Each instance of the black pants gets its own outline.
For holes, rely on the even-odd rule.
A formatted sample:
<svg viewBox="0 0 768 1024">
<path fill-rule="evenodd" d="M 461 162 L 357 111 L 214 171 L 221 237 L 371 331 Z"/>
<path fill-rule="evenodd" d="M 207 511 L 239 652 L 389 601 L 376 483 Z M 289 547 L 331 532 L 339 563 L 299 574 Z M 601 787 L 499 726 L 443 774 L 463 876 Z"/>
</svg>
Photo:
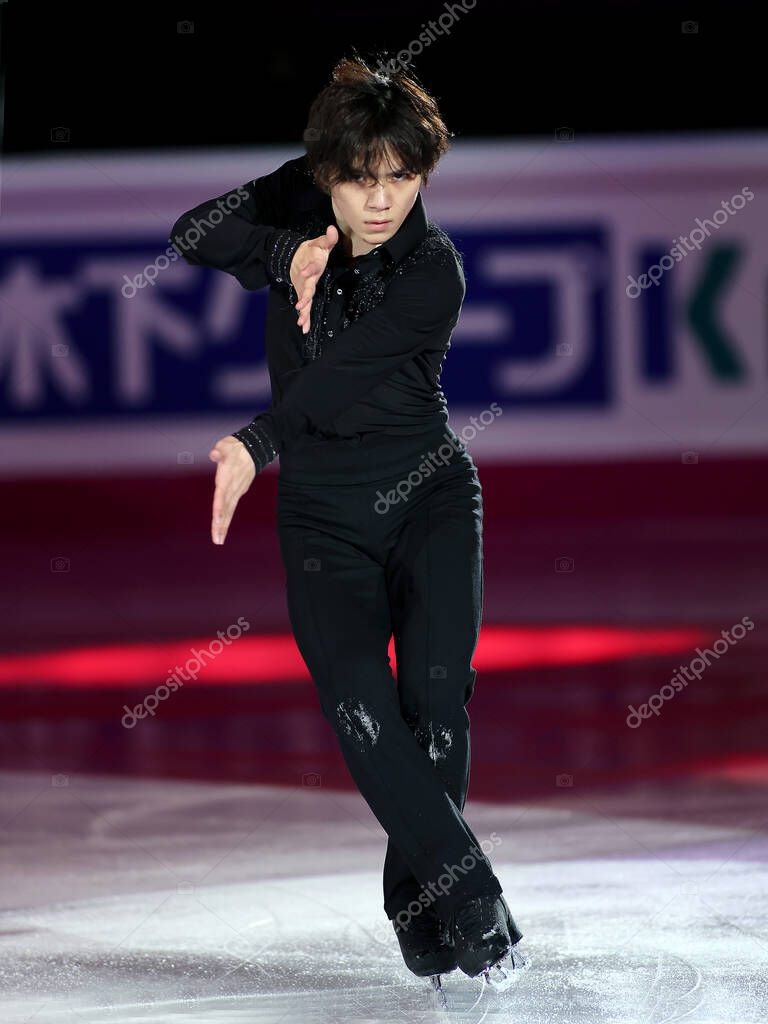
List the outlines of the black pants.
<svg viewBox="0 0 768 1024">
<path fill-rule="evenodd" d="M 314 681 L 323 714 L 334 729 L 346 763 L 359 790 L 389 836 L 383 875 L 384 911 L 391 919 L 422 893 L 422 905 L 429 902 L 445 920 L 462 898 L 503 891 L 481 846 L 462 815 L 469 781 L 470 735 L 467 707 L 477 675 L 471 663 L 480 630 L 483 596 L 482 491 L 472 459 L 466 451 L 419 480 L 401 475 L 370 483 L 297 484 L 281 473 L 278 486 L 277 527 L 286 574 L 289 615 L 297 645 Z M 387 652 L 391 634 L 395 638 L 397 685 L 393 676 Z"/>
</svg>

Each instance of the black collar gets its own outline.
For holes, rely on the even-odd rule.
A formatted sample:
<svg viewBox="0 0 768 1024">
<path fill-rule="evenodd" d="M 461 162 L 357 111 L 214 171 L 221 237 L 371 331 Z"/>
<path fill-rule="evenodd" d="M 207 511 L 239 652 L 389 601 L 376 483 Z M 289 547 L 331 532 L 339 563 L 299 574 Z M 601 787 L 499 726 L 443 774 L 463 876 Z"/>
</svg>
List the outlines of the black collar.
<svg viewBox="0 0 768 1024">
<path fill-rule="evenodd" d="M 419 244 L 423 241 L 427 233 L 428 221 L 421 193 L 418 192 L 412 208 L 394 236 L 378 248 L 387 252 L 392 261 L 398 263 Z"/>
</svg>

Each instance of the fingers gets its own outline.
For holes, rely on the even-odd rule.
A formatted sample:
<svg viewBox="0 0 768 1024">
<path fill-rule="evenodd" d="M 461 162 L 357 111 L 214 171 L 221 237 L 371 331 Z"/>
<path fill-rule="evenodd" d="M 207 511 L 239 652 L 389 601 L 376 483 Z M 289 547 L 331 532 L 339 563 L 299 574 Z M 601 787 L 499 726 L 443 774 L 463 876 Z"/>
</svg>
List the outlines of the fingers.
<svg viewBox="0 0 768 1024">
<path fill-rule="evenodd" d="M 305 281 L 301 290 L 300 301 L 304 300 L 313 295 L 319 278 L 318 276 L 313 276 Z"/>
<path fill-rule="evenodd" d="M 315 292 L 315 285 L 314 283 L 304 289 L 301 296 L 296 304 L 296 309 L 300 311 L 307 307 L 311 302 Z"/>
<path fill-rule="evenodd" d="M 302 309 L 298 317 L 297 324 L 302 327 L 306 324 L 308 324 L 311 308 L 311 301 L 306 307 Z"/>
<path fill-rule="evenodd" d="M 323 235 L 311 240 L 311 244 L 328 251 L 338 242 L 338 230 L 335 225 L 329 225 Z"/>
<path fill-rule="evenodd" d="M 223 544 L 227 535 L 239 497 L 232 489 L 231 467 L 227 465 L 227 461 L 224 457 L 217 465 L 212 511 L 211 530 L 212 543 L 219 545 Z"/>
<path fill-rule="evenodd" d="M 213 543 L 220 545 L 224 543 L 232 515 L 225 497 L 225 491 L 223 479 L 219 479 L 219 473 L 217 469 L 217 476 L 214 494 L 212 514 L 211 533 Z"/>
<path fill-rule="evenodd" d="M 233 516 L 235 505 L 233 505 L 226 499 L 219 499 L 218 505 L 215 497 L 211 525 L 211 536 L 214 544 L 223 545 L 225 541 Z"/>
<path fill-rule="evenodd" d="M 310 313 L 312 301 L 316 288 L 317 278 L 313 278 L 307 282 L 300 298 L 295 307 L 299 314 L 297 324 L 302 328 L 303 334 L 307 334 L 310 328 Z"/>
<path fill-rule="evenodd" d="M 299 272 L 303 275 L 307 275 L 305 280 L 302 285 L 299 300 L 296 304 L 295 308 L 299 308 L 307 303 L 311 299 L 314 294 L 315 288 L 320 276 L 319 269 L 315 264 L 309 264 Z"/>
<path fill-rule="evenodd" d="M 309 260 L 299 273 L 304 279 L 304 285 L 295 307 L 298 313 L 297 325 L 301 328 L 304 335 L 308 333 L 311 327 L 310 312 L 316 286 L 325 269 L 328 255 Z M 338 239 L 338 231 L 335 225 L 329 225 L 324 235 L 312 240 L 312 244 L 327 252 L 335 245 Z"/>
<path fill-rule="evenodd" d="M 297 322 L 298 326 L 304 328 L 303 333 L 307 333 L 309 329 L 309 321 L 311 306 L 311 304 L 302 310 L 298 317 Z"/>
</svg>

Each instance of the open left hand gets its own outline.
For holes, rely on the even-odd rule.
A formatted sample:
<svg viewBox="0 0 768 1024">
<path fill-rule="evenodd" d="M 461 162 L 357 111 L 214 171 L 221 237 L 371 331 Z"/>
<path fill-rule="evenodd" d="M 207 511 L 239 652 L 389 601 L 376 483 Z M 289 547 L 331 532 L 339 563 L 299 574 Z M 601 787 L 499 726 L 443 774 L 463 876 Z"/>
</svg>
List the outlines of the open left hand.
<svg viewBox="0 0 768 1024">
<path fill-rule="evenodd" d="M 291 280 L 298 297 L 295 308 L 298 312 L 298 324 L 302 329 L 302 333 L 306 335 L 310 328 L 310 311 L 316 286 L 326 268 L 331 250 L 338 243 L 339 233 L 335 225 L 329 225 L 323 235 L 304 241 L 295 252 L 290 269 Z"/>
<path fill-rule="evenodd" d="M 213 544 L 223 544 L 238 501 L 249 488 L 256 475 L 256 469 L 253 459 L 244 444 L 237 438 L 232 435 L 227 435 L 218 441 L 209 453 L 209 458 L 217 464 L 212 514 L 211 533 Z"/>
</svg>

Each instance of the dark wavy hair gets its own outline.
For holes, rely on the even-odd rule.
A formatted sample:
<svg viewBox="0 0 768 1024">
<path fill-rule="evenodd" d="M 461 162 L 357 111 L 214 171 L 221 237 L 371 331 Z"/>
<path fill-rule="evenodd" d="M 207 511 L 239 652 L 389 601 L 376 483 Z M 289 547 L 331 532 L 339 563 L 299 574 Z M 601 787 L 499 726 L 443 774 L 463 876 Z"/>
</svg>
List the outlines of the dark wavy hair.
<svg viewBox="0 0 768 1024">
<path fill-rule="evenodd" d="M 388 66 L 379 58 L 379 70 L 373 69 L 356 51 L 353 56 L 342 58 L 333 68 L 331 80 L 312 102 L 304 135 L 304 143 L 315 182 L 327 195 L 335 184 L 351 180 L 361 174 L 367 179 L 375 178 L 375 170 L 389 149 L 405 171 L 423 175 L 423 185 L 428 185 L 429 176 L 440 158 L 447 150 L 452 137 L 440 115 L 436 101 L 425 89 L 411 69 L 390 60 Z"/>
</svg>

